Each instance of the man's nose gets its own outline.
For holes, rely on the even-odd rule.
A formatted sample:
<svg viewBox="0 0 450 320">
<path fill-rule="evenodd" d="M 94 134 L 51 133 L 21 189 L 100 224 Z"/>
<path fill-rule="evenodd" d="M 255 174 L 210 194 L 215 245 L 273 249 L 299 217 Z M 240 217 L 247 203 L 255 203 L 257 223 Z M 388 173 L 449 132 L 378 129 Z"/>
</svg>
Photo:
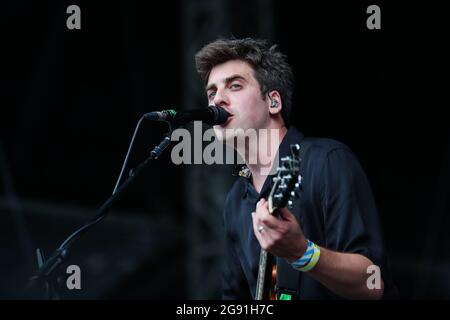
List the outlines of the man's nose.
<svg viewBox="0 0 450 320">
<path fill-rule="evenodd" d="M 228 98 L 223 90 L 217 90 L 214 97 L 213 101 L 214 105 L 219 106 L 227 105 L 228 103 Z"/>
</svg>

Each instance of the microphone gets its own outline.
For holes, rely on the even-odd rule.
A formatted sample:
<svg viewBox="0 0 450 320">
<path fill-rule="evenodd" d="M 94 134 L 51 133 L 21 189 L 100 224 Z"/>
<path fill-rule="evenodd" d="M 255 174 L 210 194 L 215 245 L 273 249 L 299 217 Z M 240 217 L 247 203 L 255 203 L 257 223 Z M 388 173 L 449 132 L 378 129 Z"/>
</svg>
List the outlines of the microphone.
<svg viewBox="0 0 450 320">
<path fill-rule="evenodd" d="M 182 111 L 176 111 L 171 109 L 151 112 L 144 114 L 144 118 L 150 120 L 157 121 L 161 121 L 174 122 L 175 124 L 180 126 L 192 121 L 202 121 L 210 125 L 217 125 L 224 124 L 227 120 L 230 115 L 224 108 L 211 105 L 205 108 Z"/>
</svg>

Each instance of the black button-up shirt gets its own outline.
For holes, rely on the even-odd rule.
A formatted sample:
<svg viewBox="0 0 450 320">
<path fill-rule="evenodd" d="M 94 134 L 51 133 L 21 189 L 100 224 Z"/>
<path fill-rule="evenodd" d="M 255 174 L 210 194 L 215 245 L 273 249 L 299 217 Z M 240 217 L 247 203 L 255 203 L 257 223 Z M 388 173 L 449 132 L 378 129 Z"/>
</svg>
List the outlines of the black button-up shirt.
<svg viewBox="0 0 450 320">
<path fill-rule="evenodd" d="M 382 234 L 373 195 L 366 176 L 356 157 L 348 147 L 335 140 L 319 138 L 308 138 L 309 147 L 304 155 L 300 149 L 303 191 L 292 212 L 298 219 L 305 236 L 318 245 L 338 252 L 357 253 L 367 257 L 376 265 L 381 268 L 381 274 L 385 284 L 385 298 L 395 289 L 392 283 L 382 243 Z M 255 189 L 249 177 L 240 176 L 233 185 L 226 198 L 224 214 L 224 223 L 226 235 L 224 270 L 223 271 L 223 299 L 252 299 L 255 293 L 259 263 L 260 246 L 253 232 L 251 212 L 255 211 L 256 204 L 260 198 L 267 198 L 272 186 L 272 176 L 268 176 L 259 194 Z M 330 299 L 339 298 L 305 272 L 299 276 L 298 284 L 294 285 L 299 293 L 300 299 Z M 290 127 L 278 150 L 280 158 L 290 154 L 290 144 L 301 143 L 305 136 L 293 127 Z"/>
</svg>

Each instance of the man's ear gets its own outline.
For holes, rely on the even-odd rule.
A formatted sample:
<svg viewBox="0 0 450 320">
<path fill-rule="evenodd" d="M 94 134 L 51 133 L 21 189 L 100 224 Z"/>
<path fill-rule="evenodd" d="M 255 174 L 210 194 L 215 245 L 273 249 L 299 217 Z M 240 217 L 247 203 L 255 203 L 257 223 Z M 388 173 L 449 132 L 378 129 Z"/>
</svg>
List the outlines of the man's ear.
<svg viewBox="0 0 450 320">
<path fill-rule="evenodd" d="M 281 96 L 278 91 L 274 90 L 268 93 L 268 105 L 270 114 L 274 114 L 273 115 L 277 114 L 281 112 L 282 106 Z"/>
</svg>

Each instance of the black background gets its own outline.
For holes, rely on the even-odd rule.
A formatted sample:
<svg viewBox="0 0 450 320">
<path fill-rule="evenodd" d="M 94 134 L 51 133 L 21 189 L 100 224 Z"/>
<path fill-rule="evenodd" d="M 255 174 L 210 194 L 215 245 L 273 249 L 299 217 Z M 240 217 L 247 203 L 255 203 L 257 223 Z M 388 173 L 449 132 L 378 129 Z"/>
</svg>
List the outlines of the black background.
<svg viewBox="0 0 450 320">
<path fill-rule="evenodd" d="M 15 202 L 14 211 L 3 205 L 1 211 L 1 253 L 0 298 L 11 299 L 21 297 L 21 289 L 34 266 L 33 248 L 41 245 L 48 254 L 76 226 L 93 215 L 95 210 L 111 193 L 136 123 L 144 112 L 181 106 L 182 47 L 181 34 L 182 3 L 178 1 L 153 2 L 21 1 L 7 1 L 2 12 L 2 35 L 0 142 L 2 150 L 0 195 L 4 204 Z M 355 151 L 367 173 L 376 197 L 395 280 L 403 298 L 450 298 L 450 252 L 448 227 L 449 129 L 444 111 L 444 96 L 447 91 L 444 47 L 447 37 L 443 9 L 431 4 L 413 4 L 407 1 L 363 3 L 329 3 L 305 4 L 294 1 L 273 2 L 274 40 L 287 55 L 297 78 L 292 122 L 306 135 L 330 137 L 344 142 Z M 179 267 L 184 262 L 185 188 L 181 180 L 183 167 L 173 165 L 166 154 L 142 175 L 115 206 L 115 212 L 94 232 L 82 240 L 74 258 L 84 255 L 92 269 L 90 287 L 80 295 L 67 294 L 67 298 L 185 298 L 186 292 L 184 282 L 187 276 Z M 233 14 L 229 35 L 257 37 L 252 2 L 230 1 Z M 135 166 L 159 140 L 165 126 L 145 124 L 137 139 L 129 166 Z M 379 4 L 382 12 L 382 30 L 367 30 L 365 9 L 370 4 Z M 79 5 L 82 12 L 82 30 L 68 30 L 66 8 L 71 4 Z M 159 221 L 156 225 L 142 225 L 142 221 Z"/>
</svg>

